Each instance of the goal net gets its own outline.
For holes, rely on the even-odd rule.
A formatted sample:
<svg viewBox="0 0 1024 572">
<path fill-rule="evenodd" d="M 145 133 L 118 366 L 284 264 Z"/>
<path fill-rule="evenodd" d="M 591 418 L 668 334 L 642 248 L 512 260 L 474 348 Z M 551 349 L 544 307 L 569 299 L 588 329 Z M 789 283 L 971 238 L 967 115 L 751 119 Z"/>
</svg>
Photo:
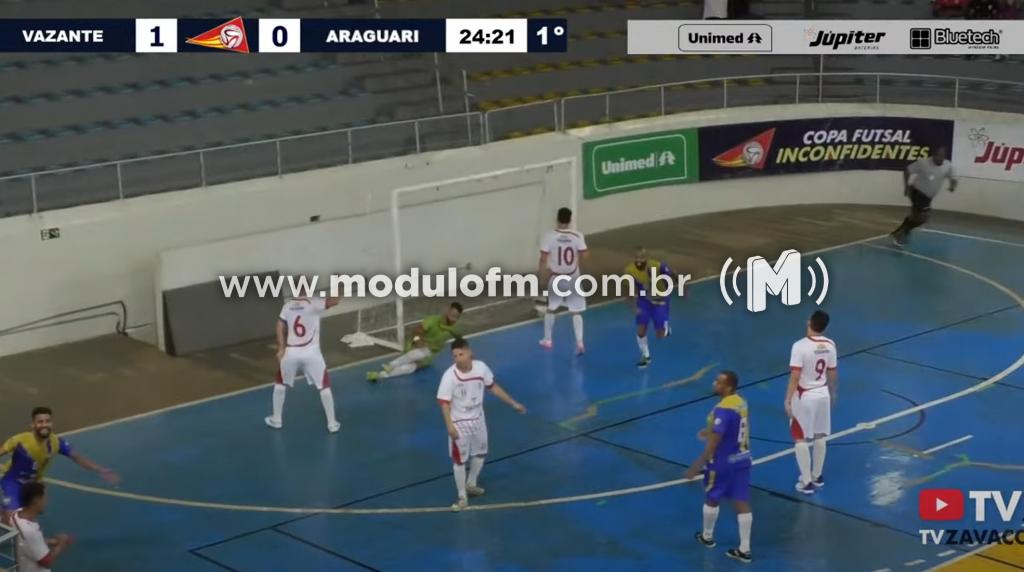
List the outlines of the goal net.
<svg viewBox="0 0 1024 572">
<path fill-rule="evenodd" d="M 554 226 L 557 208 L 569 206 L 576 212 L 577 194 L 576 158 L 568 157 L 550 161 L 393 189 L 390 199 L 390 222 L 392 234 L 393 272 L 395 276 L 407 274 L 415 267 L 421 275 L 453 274 L 461 279 L 467 275 L 484 276 L 491 267 L 500 267 L 503 273 L 535 273 L 540 235 Z M 534 315 L 535 300 L 528 298 L 488 297 L 468 298 L 457 296 L 425 296 L 376 300 L 357 311 L 355 331 L 341 339 L 351 346 L 379 345 L 395 349 L 402 349 L 407 329 L 429 315 L 441 313 L 453 301 L 459 301 L 465 309 L 464 319 L 472 329 L 475 324 L 508 323 Z"/>
</svg>

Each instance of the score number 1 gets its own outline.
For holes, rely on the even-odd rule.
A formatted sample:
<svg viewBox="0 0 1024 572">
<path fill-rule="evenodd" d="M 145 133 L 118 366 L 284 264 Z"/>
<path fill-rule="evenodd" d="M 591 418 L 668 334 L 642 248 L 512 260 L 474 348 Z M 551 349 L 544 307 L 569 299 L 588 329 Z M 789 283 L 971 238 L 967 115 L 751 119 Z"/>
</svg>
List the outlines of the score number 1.
<svg viewBox="0 0 1024 572">
<path fill-rule="evenodd" d="M 528 23 L 529 33 L 528 52 L 566 52 L 568 47 L 568 28 L 566 19 L 529 19 Z"/>
</svg>

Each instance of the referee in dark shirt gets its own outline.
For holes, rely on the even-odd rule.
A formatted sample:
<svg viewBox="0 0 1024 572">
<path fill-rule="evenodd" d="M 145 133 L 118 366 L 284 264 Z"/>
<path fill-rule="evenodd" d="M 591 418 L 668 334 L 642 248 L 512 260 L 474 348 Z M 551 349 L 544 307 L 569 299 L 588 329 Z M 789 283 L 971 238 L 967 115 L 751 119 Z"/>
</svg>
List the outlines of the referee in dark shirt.
<svg viewBox="0 0 1024 572">
<path fill-rule="evenodd" d="M 940 192 L 945 181 L 949 180 L 949 189 L 952 193 L 958 184 L 953 175 L 952 165 L 947 158 L 947 148 L 939 145 L 929 157 L 920 158 L 909 165 L 904 172 L 904 193 L 911 201 L 911 212 L 891 235 L 894 245 L 901 248 L 906 245 L 911 230 L 924 224 L 928 219 L 934 197 Z"/>
</svg>

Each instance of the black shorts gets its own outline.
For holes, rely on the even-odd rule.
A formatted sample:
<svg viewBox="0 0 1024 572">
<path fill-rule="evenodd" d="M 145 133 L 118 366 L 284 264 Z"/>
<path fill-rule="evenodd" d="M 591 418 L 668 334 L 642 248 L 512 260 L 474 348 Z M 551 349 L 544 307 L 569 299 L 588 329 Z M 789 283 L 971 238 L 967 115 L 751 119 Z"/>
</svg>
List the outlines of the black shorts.
<svg viewBox="0 0 1024 572">
<path fill-rule="evenodd" d="M 927 212 L 931 207 L 932 199 L 911 185 L 909 196 L 911 203 L 912 210 L 915 212 Z"/>
</svg>

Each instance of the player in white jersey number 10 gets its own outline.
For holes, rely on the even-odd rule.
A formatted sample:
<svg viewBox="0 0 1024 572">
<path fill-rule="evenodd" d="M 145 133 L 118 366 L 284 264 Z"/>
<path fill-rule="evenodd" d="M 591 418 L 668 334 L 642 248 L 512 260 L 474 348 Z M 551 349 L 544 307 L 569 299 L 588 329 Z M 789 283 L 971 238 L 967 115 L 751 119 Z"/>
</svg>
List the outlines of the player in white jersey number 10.
<svg viewBox="0 0 1024 572">
<path fill-rule="evenodd" d="M 468 496 L 481 496 L 485 490 L 477 484 L 488 449 L 488 435 L 483 403 L 486 389 L 521 414 L 526 414 L 526 408 L 507 394 L 495 380 L 492 371 L 484 362 L 473 359 L 473 354 L 466 339 L 458 338 L 451 345 L 454 363 L 442 376 L 437 395 L 449 438 L 449 452 L 453 462 L 453 469 L 458 495 L 456 502 L 450 507 L 454 511 L 460 511 L 468 506 Z M 469 464 L 468 477 L 466 466 L 467 460 Z"/>
<path fill-rule="evenodd" d="M 270 428 L 280 429 L 283 425 L 282 417 L 287 388 L 293 387 L 296 376 L 304 375 L 308 383 L 318 388 L 326 418 L 328 431 L 332 433 L 339 431 L 340 426 L 335 417 L 334 402 L 326 366 L 320 346 L 320 327 L 321 317 L 324 312 L 338 303 L 338 298 L 291 298 L 284 303 L 276 328 L 278 370 L 273 390 L 272 406 L 274 412 L 264 421 Z"/>
<path fill-rule="evenodd" d="M 546 285 L 548 292 L 547 311 L 544 317 L 544 336 L 539 345 L 547 349 L 552 348 L 552 333 L 555 320 L 555 312 L 562 306 L 567 307 L 571 315 L 578 355 L 584 353 L 582 312 L 586 310 L 586 300 L 576 287 L 576 283 L 580 275 L 580 265 L 587 260 L 587 247 L 583 234 L 571 229 L 572 210 L 562 207 L 557 212 L 557 227 L 545 234 L 541 241 L 538 273 L 541 283 Z M 560 295 L 557 290 L 568 294 Z"/>
<path fill-rule="evenodd" d="M 831 408 L 837 399 L 837 351 L 835 343 L 823 335 L 829 323 L 829 314 L 819 310 L 814 312 L 808 321 L 806 335 L 792 345 L 790 364 L 791 373 L 785 399 L 785 409 L 790 421 L 790 429 L 795 442 L 794 450 L 800 472 L 800 476 L 796 487 L 799 492 L 810 495 L 824 485 L 823 470 L 826 452 L 826 438 L 831 434 Z M 813 444 L 813 465 L 810 453 Z"/>
</svg>

